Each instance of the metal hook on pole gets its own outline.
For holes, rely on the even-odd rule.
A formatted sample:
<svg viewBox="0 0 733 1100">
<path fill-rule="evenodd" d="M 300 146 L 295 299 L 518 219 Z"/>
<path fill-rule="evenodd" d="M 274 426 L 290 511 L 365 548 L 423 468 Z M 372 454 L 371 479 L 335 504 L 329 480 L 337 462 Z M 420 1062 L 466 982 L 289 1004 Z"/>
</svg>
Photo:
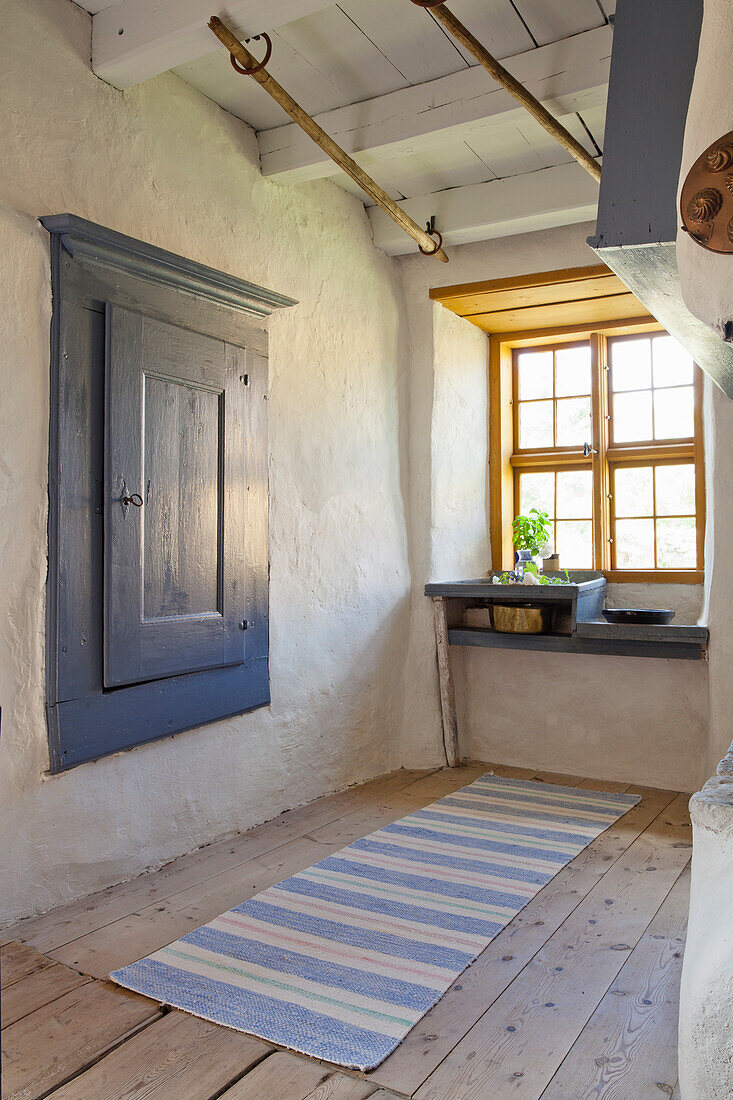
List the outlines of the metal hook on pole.
<svg viewBox="0 0 733 1100">
<path fill-rule="evenodd" d="M 252 39 L 245 39 L 245 43 L 252 41 L 259 41 L 261 37 L 266 42 L 266 52 L 262 61 L 250 68 L 240 65 L 233 53 L 230 53 L 230 59 L 232 66 L 239 74 L 252 76 L 262 71 L 268 63 L 272 54 L 272 43 L 268 34 L 264 32 L 257 35 Z"/>
<path fill-rule="evenodd" d="M 437 238 L 435 246 L 432 250 L 426 250 L 422 245 L 418 245 L 420 252 L 424 255 L 432 255 L 442 248 L 443 238 L 442 234 L 435 228 L 435 215 L 432 215 L 426 224 L 426 232 L 429 236 Z"/>
</svg>

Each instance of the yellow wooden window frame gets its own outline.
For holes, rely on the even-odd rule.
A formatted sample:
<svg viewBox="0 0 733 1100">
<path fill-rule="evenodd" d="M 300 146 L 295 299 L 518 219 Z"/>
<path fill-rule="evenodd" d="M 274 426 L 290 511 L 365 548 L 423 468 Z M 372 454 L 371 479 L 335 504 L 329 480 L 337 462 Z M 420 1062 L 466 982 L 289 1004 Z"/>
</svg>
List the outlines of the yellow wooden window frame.
<svg viewBox="0 0 733 1100">
<path fill-rule="evenodd" d="M 645 319 L 631 318 L 625 321 L 607 321 L 591 326 L 577 326 L 491 335 L 489 339 L 489 446 L 490 535 L 493 569 L 511 569 L 513 564 L 511 522 L 518 509 L 518 472 L 524 469 L 591 469 L 593 473 L 593 546 L 594 568 L 601 571 L 610 582 L 701 583 L 704 576 L 705 491 L 702 418 L 702 371 L 694 367 L 695 428 L 694 439 L 613 446 L 610 439 L 607 352 L 609 337 L 665 331 L 658 323 Z M 613 471 L 622 465 L 645 465 L 692 461 L 695 465 L 696 496 L 697 568 L 689 570 L 629 570 L 613 568 L 613 536 L 614 520 L 611 487 Z M 592 373 L 592 448 L 596 452 L 586 459 L 579 449 L 521 450 L 516 449 L 515 350 L 535 346 L 560 347 L 583 340 L 590 341 Z"/>
</svg>

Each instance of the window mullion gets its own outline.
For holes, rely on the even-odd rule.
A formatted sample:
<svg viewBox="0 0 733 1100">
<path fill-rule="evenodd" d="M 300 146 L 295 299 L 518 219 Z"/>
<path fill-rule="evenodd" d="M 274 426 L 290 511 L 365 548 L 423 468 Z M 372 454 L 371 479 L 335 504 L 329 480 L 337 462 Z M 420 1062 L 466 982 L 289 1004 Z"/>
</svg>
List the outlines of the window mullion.
<svg viewBox="0 0 733 1100">
<path fill-rule="evenodd" d="M 653 544 L 654 552 L 654 568 L 658 570 L 658 556 L 657 533 L 657 517 L 658 513 L 657 504 L 657 465 L 653 465 L 652 470 L 653 508 L 653 534 L 654 540 Z"/>
<path fill-rule="evenodd" d="M 693 374 L 694 380 L 694 445 L 696 528 L 696 564 L 698 570 L 702 569 L 704 564 L 705 528 L 706 502 L 705 493 L 705 480 L 703 440 L 703 376 L 700 368 L 695 365 Z"/>
<path fill-rule="evenodd" d="M 557 474 L 557 470 L 554 471 L 554 488 L 553 511 L 553 534 L 554 540 L 553 544 L 554 552 L 558 553 L 558 523 L 557 490 L 557 485 L 558 479 Z"/>
<path fill-rule="evenodd" d="M 593 510 L 594 564 L 596 569 L 605 570 L 610 569 L 610 502 L 608 452 L 609 440 L 607 362 L 607 341 L 603 333 L 594 333 L 590 335 L 592 402 L 592 445 L 595 452 L 593 456 Z"/>
<path fill-rule="evenodd" d="M 554 347 L 552 352 L 553 358 L 553 440 L 554 448 L 557 449 L 557 349 Z"/>
</svg>

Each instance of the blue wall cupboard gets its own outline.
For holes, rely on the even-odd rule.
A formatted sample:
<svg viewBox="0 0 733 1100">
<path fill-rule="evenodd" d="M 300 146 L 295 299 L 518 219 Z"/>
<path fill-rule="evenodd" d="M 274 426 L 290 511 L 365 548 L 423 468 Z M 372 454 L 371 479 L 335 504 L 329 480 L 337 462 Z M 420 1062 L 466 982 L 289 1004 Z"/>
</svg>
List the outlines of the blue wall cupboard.
<svg viewBox="0 0 733 1100">
<path fill-rule="evenodd" d="M 269 703 L 268 644 L 267 315 L 293 300 L 67 214 L 41 219 L 51 236 L 53 311 L 51 338 L 51 410 L 49 464 L 49 565 L 47 603 L 47 707 L 50 765 L 53 772 Z"/>
</svg>

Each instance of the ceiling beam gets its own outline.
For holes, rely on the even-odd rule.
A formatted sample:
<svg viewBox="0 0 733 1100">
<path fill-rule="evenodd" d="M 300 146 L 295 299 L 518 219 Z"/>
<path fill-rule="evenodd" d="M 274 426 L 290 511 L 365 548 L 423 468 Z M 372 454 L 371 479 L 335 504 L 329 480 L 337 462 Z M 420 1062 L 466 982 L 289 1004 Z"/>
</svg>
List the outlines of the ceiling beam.
<svg viewBox="0 0 733 1100">
<path fill-rule="evenodd" d="M 114 86 L 124 89 L 193 59 L 213 52 L 217 45 L 206 23 L 213 14 L 220 15 L 240 38 L 272 30 L 329 6 L 326 0 L 232 0 L 223 8 L 209 0 L 118 0 L 94 16 L 92 23 L 92 68 L 97 75 Z"/>
<path fill-rule="evenodd" d="M 445 245 L 449 246 L 595 220 L 598 200 L 598 184 L 575 162 L 498 180 L 445 190 L 405 200 L 400 205 L 419 224 L 424 224 L 434 214 Z M 375 246 L 392 255 L 409 253 L 414 247 L 379 208 L 368 208 Z"/>
<path fill-rule="evenodd" d="M 349 154 L 355 155 L 364 167 L 392 158 L 525 122 L 528 114 L 503 88 L 493 82 L 479 65 L 438 79 L 319 114 L 315 119 Z M 554 115 L 565 115 L 605 104 L 612 43 L 612 28 L 604 26 L 509 58 L 506 66 Z M 262 172 L 283 182 L 299 182 L 334 175 L 338 170 L 295 124 L 287 124 L 258 133 Z"/>
</svg>

